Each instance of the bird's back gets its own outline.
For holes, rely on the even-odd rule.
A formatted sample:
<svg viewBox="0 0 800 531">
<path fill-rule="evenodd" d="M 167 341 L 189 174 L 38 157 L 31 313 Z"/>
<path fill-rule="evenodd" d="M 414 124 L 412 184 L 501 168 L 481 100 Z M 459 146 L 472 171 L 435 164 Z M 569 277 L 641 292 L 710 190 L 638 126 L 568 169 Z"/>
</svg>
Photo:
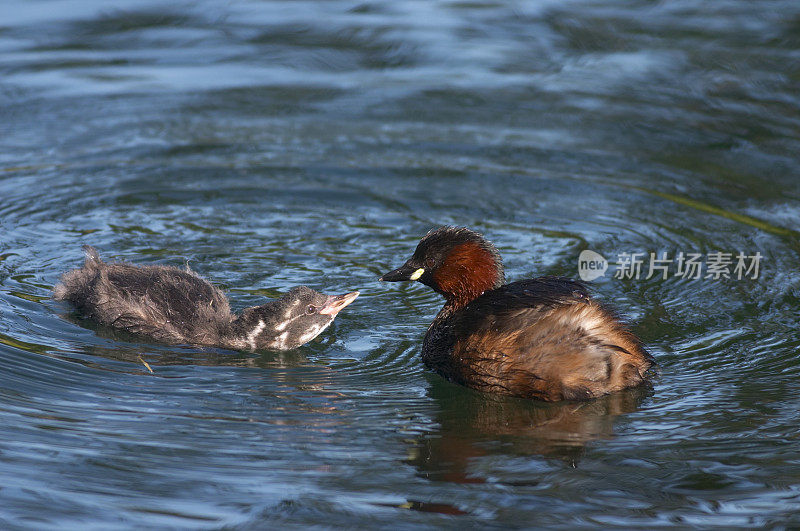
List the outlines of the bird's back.
<svg viewBox="0 0 800 531">
<path fill-rule="evenodd" d="M 166 266 L 138 266 L 122 263 L 104 263 L 93 248 L 86 247 L 87 258 L 83 267 L 65 273 L 54 291 L 56 299 L 69 301 L 88 316 L 103 324 L 133 333 L 146 335 L 166 343 L 178 343 L 213 344 L 218 339 L 221 328 L 230 323 L 232 318 L 227 300 L 222 292 L 192 272 Z"/>
<path fill-rule="evenodd" d="M 422 355 L 428 365 L 454 381 L 489 392 L 551 400 L 591 398 L 642 383 L 653 361 L 637 339 L 614 313 L 590 297 L 584 285 L 568 279 L 544 277 L 508 284 L 484 294 L 431 328 L 428 335 L 439 335 L 438 341 L 427 340 Z"/>
</svg>

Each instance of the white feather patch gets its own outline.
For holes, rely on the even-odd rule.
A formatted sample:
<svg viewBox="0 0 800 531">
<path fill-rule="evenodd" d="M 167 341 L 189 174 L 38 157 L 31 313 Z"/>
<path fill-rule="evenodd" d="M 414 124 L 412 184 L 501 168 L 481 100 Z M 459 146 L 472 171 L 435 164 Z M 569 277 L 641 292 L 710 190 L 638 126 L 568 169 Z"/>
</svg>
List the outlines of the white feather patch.
<svg viewBox="0 0 800 531">
<path fill-rule="evenodd" d="M 277 339 L 277 348 L 280 349 L 285 349 L 286 340 L 288 336 L 288 332 L 283 332 L 285 333 L 280 334 Z"/>
<path fill-rule="evenodd" d="M 251 349 L 255 350 L 256 347 L 255 340 L 259 334 L 263 331 L 266 325 L 263 320 L 259 320 L 258 325 L 249 333 L 247 337 L 247 341 Z"/>
<path fill-rule="evenodd" d="M 332 319 L 323 325 L 316 325 L 310 328 L 306 333 L 301 336 L 299 340 L 300 344 L 304 344 L 309 341 L 315 338 L 332 324 L 333 320 Z"/>
</svg>

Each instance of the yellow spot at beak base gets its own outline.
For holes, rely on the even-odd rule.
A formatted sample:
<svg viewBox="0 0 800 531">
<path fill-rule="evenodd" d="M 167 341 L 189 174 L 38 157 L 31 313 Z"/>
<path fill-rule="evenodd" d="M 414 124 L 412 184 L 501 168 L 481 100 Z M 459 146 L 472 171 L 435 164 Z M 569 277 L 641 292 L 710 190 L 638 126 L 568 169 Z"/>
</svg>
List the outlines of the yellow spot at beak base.
<svg viewBox="0 0 800 531">
<path fill-rule="evenodd" d="M 423 275 L 425 271 L 423 268 L 419 268 L 413 272 L 409 278 L 410 280 L 415 281 L 417 280 Z"/>
</svg>

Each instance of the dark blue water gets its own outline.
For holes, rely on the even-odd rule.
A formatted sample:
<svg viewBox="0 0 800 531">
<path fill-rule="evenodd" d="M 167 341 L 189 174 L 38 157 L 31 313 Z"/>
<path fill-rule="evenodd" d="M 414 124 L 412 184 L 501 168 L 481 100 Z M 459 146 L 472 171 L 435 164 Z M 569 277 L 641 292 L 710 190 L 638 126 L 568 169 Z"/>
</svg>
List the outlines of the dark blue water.
<svg viewBox="0 0 800 531">
<path fill-rule="evenodd" d="M 795 1 L 547 2 L 192 2 L 6 1 L 0 9 L 0 527 L 33 529 L 355 527 L 791 527 L 800 525 L 800 335 L 796 329 L 800 310 L 800 5 Z M 500 247 L 510 280 L 545 274 L 578 275 L 578 253 L 589 248 L 616 262 L 620 253 L 761 253 L 759 278 L 726 279 L 614 278 L 614 266 L 591 286 L 629 318 L 662 367 L 654 386 L 583 403 L 548 404 L 486 396 L 452 385 L 423 369 L 419 356 L 422 335 L 442 301 L 420 285 L 379 284 L 378 275 L 401 264 L 427 229 L 446 223 L 480 229 Z M 60 273 L 80 264 L 83 243 L 95 245 L 105 258 L 190 267 L 227 290 L 235 309 L 253 305 L 302 283 L 330 293 L 359 289 L 362 294 L 319 339 L 296 351 L 252 355 L 221 350 L 161 346 L 109 334 L 49 298 Z"/>
</svg>

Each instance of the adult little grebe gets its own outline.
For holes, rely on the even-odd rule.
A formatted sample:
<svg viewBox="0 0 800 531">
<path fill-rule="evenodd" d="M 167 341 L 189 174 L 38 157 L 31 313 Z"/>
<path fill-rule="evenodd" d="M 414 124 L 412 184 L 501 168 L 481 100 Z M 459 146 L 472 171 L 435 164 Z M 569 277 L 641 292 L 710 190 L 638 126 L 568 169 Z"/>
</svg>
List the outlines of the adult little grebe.
<svg viewBox="0 0 800 531">
<path fill-rule="evenodd" d="M 86 259 L 83 267 L 65 273 L 54 290 L 54 298 L 72 303 L 90 317 L 105 325 L 133 333 L 147 336 L 161 342 L 173 344 L 183 343 L 251 351 L 265 349 L 287 350 L 298 347 L 316 337 L 332 323 L 338 312 L 358 297 L 358 291 L 338 296 L 327 296 L 304 286 L 295 287 L 282 297 L 261 306 L 247 308 L 238 316 L 231 313 L 227 299 L 221 291 L 188 269 L 154 265 L 138 267 L 131 264 L 103 262 L 94 248 L 85 245 Z"/>
<path fill-rule="evenodd" d="M 417 280 L 443 295 L 447 301 L 425 334 L 421 356 L 425 365 L 452 381 L 481 391 L 551 401 L 589 399 L 643 383 L 654 360 L 614 312 L 592 299 L 583 284 L 566 278 L 542 277 L 505 284 L 502 261 L 495 247 L 481 235 L 466 228 L 444 227 L 430 231 L 420 242 L 413 255 L 403 266 L 382 276 L 383 281 Z"/>
</svg>

